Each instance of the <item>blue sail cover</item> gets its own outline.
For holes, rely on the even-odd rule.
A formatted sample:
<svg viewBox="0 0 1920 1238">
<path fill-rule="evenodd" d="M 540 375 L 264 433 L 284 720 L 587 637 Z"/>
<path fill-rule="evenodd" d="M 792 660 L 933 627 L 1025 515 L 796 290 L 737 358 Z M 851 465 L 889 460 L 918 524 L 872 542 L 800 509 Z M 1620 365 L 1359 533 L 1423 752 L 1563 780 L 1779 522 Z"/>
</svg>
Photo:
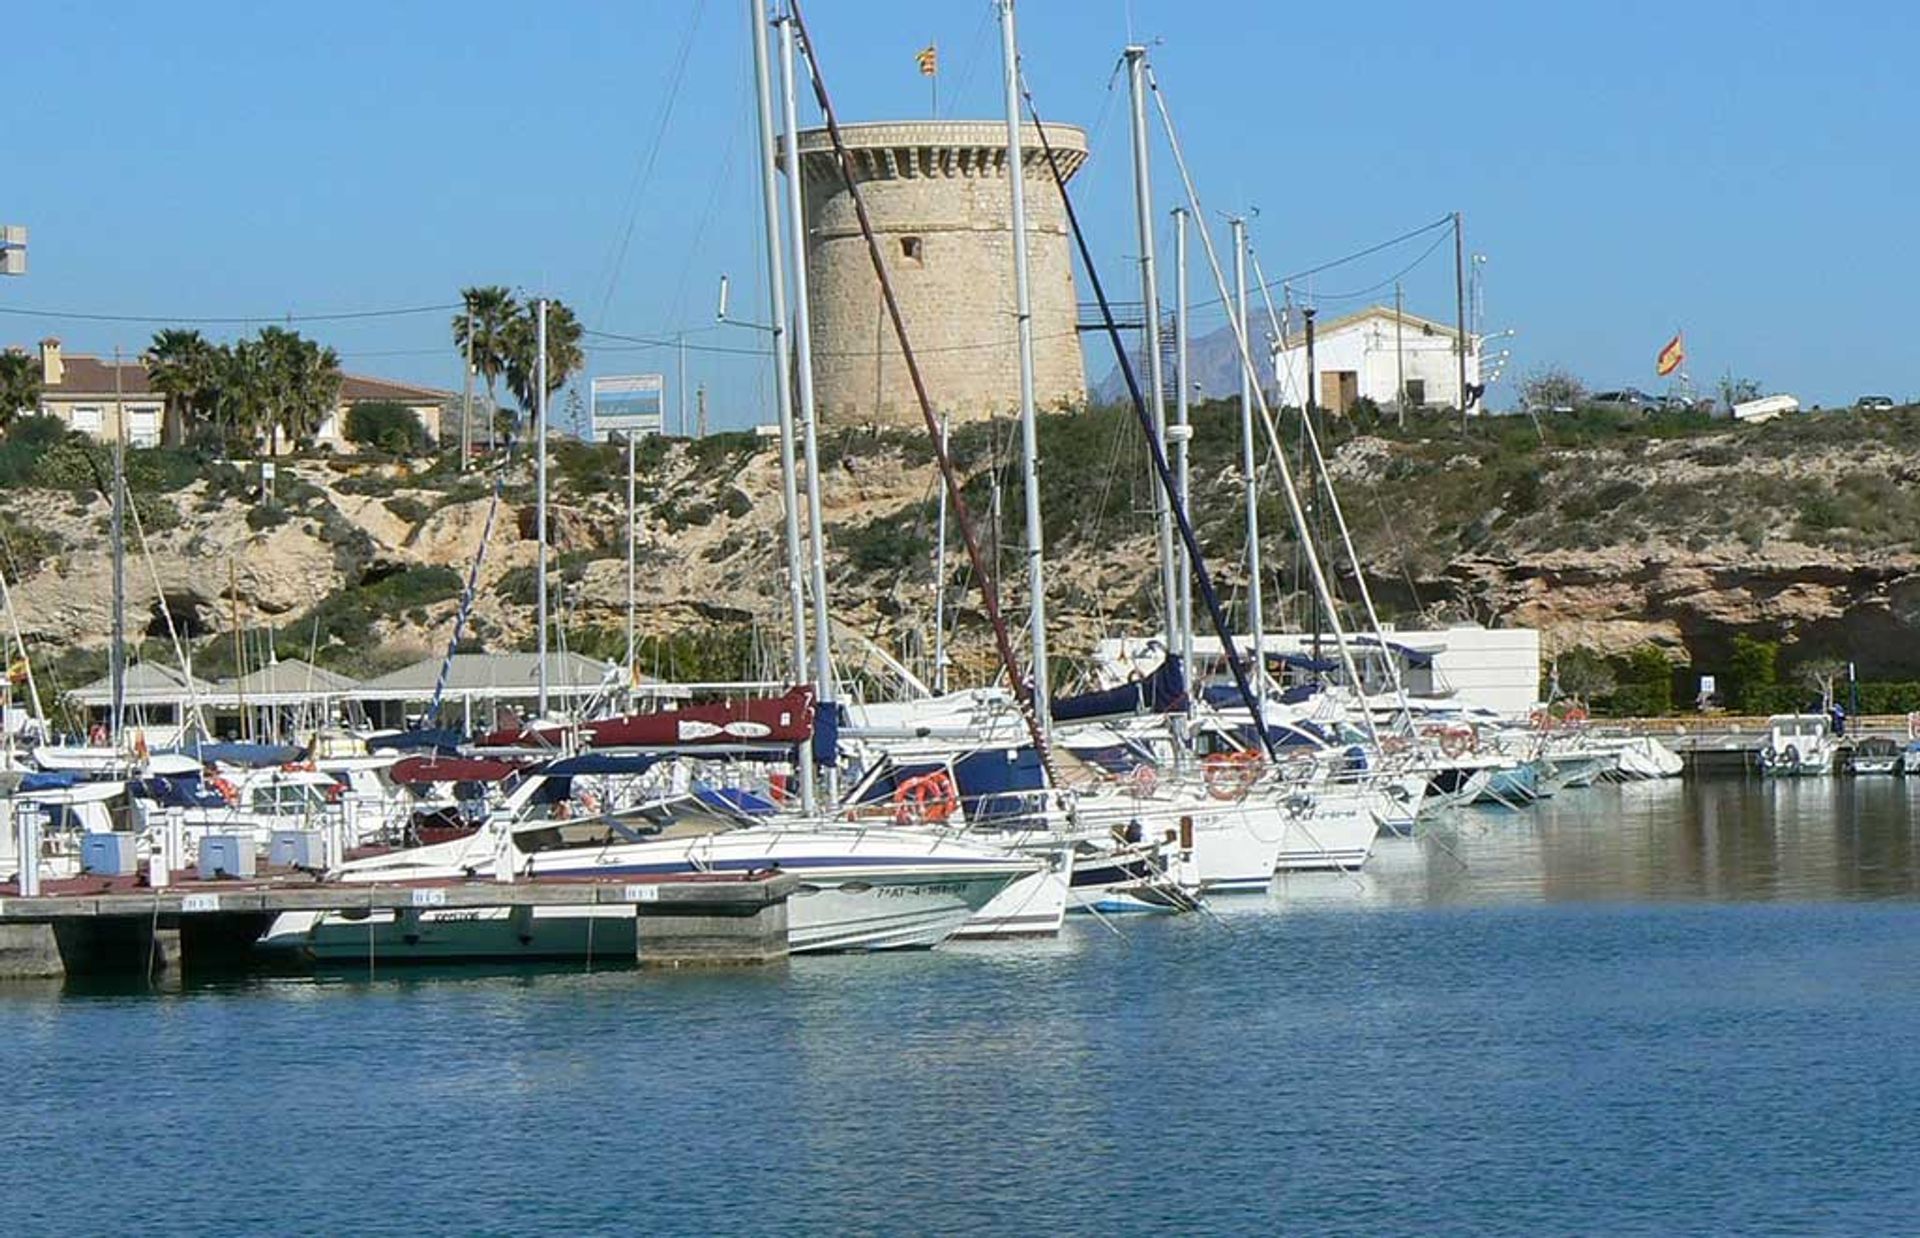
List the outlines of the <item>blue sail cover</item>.
<svg viewBox="0 0 1920 1238">
<path fill-rule="evenodd" d="M 1168 655 L 1152 674 L 1112 689 L 1058 698 L 1053 701 L 1051 711 L 1054 721 L 1061 722 L 1123 717 L 1145 714 L 1164 714 L 1185 708 L 1188 703 L 1183 662 L 1177 655 Z"/>
<path fill-rule="evenodd" d="M 822 766 L 832 766 L 837 764 L 839 759 L 838 738 L 840 731 L 846 720 L 844 707 L 837 702 L 822 703 L 815 713 L 812 737 L 812 755 L 816 764 Z"/>
</svg>

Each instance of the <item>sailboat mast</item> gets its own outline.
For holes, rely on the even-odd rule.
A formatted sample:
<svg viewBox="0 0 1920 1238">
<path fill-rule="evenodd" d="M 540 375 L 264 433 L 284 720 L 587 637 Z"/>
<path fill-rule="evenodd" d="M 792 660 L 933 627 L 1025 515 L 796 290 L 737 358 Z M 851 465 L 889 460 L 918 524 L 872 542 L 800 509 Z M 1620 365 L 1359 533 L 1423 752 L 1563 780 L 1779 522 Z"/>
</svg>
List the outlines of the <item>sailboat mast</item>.
<svg viewBox="0 0 1920 1238">
<path fill-rule="evenodd" d="M 936 523 L 936 541 L 934 567 L 935 585 L 934 620 L 934 643 L 932 688 L 936 696 L 945 694 L 947 661 L 945 624 L 947 532 L 948 510 L 946 489 L 943 485 L 939 490 Z M 948 425 L 943 415 L 940 430 L 941 451 L 948 451 Z"/>
<path fill-rule="evenodd" d="M 543 297 L 536 302 L 536 415 L 535 438 L 536 462 L 536 531 L 537 553 L 536 590 L 537 718 L 545 719 L 549 711 L 548 640 L 547 616 L 548 608 L 547 345 L 547 300 Z"/>
<path fill-rule="evenodd" d="M 813 605 L 813 669 L 819 708 L 831 712 L 836 698 L 832 672 L 816 410 L 811 361 L 811 335 L 803 191 L 800 163 L 795 78 L 795 36 L 792 18 L 779 18 L 784 145 L 787 169 L 787 220 L 793 268 L 794 370 L 798 399 L 797 413 L 805 470 L 807 502 L 808 569 Z M 827 765 L 829 798 L 838 798 L 838 766 Z"/>
<path fill-rule="evenodd" d="M 1173 210 L 1175 225 L 1176 304 L 1175 309 L 1176 394 L 1173 426 L 1169 434 L 1172 445 L 1172 459 L 1177 481 L 1179 511 L 1183 521 L 1191 521 L 1189 447 L 1191 436 L 1189 400 L 1191 392 L 1189 350 L 1190 334 L 1187 268 L 1187 230 L 1191 217 L 1183 206 Z M 1178 649 L 1189 679 L 1194 675 L 1192 576 L 1182 547 L 1178 547 Z"/>
<path fill-rule="evenodd" d="M 1255 682 L 1264 701 L 1266 668 L 1264 628 L 1261 553 L 1254 415 L 1250 375 L 1247 367 L 1241 366 L 1239 377 L 1239 406 L 1241 425 L 1241 467 L 1243 476 L 1248 575 L 1248 612 L 1256 668 Z M 1230 222 L 1234 250 L 1235 316 L 1242 337 L 1250 340 L 1246 270 L 1245 219 L 1236 216 Z"/>
<path fill-rule="evenodd" d="M 1163 360 L 1161 354 L 1161 330 L 1154 243 L 1154 223 L 1150 179 L 1146 98 L 1146 47 L 1131 44 L 1124 49 L 1131 103 L 1130 116 L 1137 230 L 1141 265 L 1143 343 L 1148 380 L 1148 398 L 1154 437 L 1163 456 L 1167 447 Z M 1170 506 L 1160 487 L 1154 490 L 1164 629 L 1170 654 L 1178 648 L 1176 566 Z"/>
<path fill-rule="evenodd" d="M 121 351 L 115 348 L 115 434 L 113 446 L 113 490 L 111 508 L 112 582 L 112 617 L 110 663 L 110 739 L 118 745 L 124 724 L 126 665 L 124 524 L 125 520 L 125 415 Z"/>
<path fill-rule="evenodd" d="M 1051 729 L 1049 667 L 1047 642 L 1043 528 L 1039 491 L 1034 366 L 1023 155 L 1020 126 L 1019 69 L 1013 0 L 1000 0 L 1007 145 L 1006 161 L 1010 195 L 1019 379 L 1026 550 L 1030 616 L 1029 629 L 1033 707 L 1043 732 Z"/>
<path fill-rule="evenodd" d="M 779 428 L 791 654 L 787 673 L 795 685 L 807 682 L 809 670 L 803 557 L 800 539 L 795 433 L 790 382 L 792 371 L 790 343 L 786 327 L 786 292 L 780 221 L 780 199 L 776 176 L 776 145 L 765 0 L 747 0 L 749 25 L 752 32 L 759 134 L 764 237 L 768 261 L 769 328 L 772 335 L 773 383 Z M 815 773 L 811 759 L 796 760 L 802 809 L 811 814 L 816 808 Z M 798 176 L 798 168 L 789 168 L 788 176 Z"/>
</svg>

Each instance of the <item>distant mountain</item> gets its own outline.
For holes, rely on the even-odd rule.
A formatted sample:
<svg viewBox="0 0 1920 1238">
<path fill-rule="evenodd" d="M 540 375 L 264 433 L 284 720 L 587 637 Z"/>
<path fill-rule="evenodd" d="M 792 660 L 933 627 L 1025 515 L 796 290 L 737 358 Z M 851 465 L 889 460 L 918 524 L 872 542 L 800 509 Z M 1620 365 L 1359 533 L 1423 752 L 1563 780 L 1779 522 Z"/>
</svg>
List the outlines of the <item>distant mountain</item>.
<svg viewBox="0 0 1920 1238">
<path fill-rule="evenodd" d="M 1223 323 L 1218 329 L 1189 341 L 1189 363 L 1194 382 L 1199 384 L 1197 399 L 1236 398 L 1240 388 L 1240 359 L 1231 326 Z M 1110 363 L 1103 378 L 1091 387 L 1091 396 L 1095 403 L 1110 404 L 1123 402 L 1127 396 L 1126 386 L 1118 364 Z M 1089 335 L 1090 369 L 1112 355 L 1102 336 Z M 1274 386 L 1268 376 L 1270 368 L 1264 355 L 1256 355 L 1256 361 L 1271 398 Z M 1136 352 L 1134 360 L 1136 372 L 1145 392 L 1146 372 L 1140 354 Z M 1252 345 L 1264 354 L 1265 335 L 1257 332 Z"/>
</svg>

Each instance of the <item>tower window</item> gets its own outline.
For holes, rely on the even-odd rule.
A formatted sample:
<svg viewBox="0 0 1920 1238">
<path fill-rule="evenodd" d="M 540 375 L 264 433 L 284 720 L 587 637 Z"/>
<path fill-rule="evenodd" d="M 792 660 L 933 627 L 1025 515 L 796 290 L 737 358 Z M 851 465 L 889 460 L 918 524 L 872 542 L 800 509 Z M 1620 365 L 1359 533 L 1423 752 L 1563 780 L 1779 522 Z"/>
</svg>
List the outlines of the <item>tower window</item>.
<svg viewBox="0 0 1920 1238">
<path fill-rule="evenodd" d="M 903 236 L 900 243 L 903 260 L 917 264 L 923 260 L 923 245 L 922 238 L 918 236 Z"/>
</svg>

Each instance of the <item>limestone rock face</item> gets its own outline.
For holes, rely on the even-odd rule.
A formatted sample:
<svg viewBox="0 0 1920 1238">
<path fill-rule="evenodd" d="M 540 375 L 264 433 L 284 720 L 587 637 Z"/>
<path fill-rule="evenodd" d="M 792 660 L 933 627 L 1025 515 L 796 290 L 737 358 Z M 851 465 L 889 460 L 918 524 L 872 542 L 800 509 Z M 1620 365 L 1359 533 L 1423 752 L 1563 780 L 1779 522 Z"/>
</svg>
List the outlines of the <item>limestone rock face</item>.
<svg viewBox="0 0 1920 1238">
<path fill-rule="evenodd" d="M 1844 656 L 1871 678 L 1920 678 L 1920 496 L 1920 448 L 1853 438 L 1778 443 L 1772 427 L 1557 449 L 1373 435 L 1335 426 L 1326 436 L 1333 473 L 1374 600 L 1402 626 L 1459 619 L 1539 627 L 1548 653 L 1583 645 L 1608 654 L 1651 643 L 1701 667 L 1714 666 L 1739 634 L 1783 641 L 1791 655 Z M 159 596 L 188 639 L 226 632 L 234 622 L 295 630 L 320 602 L 352 598 L 398 569 L 439 565 L 466 580 L 490 503 L 469 482 L 440 490 L 423 478 L 367 476 L 305 460 L 282 465 L 306 497 L 273 519 L 196 485 L 164 497 L 175 513 L 128 551 L 128 632 L 164 638 Z M 768 441 L 739 436 L 651 450 L 635 534 L 640 630 L 656 636 L 751 624 L 769 668 L 785 664 L 788 596 L 778 452 Z M 1042 482 L 1051 636 L 1065 668 L 1102 636 L 1156 630 L 1159 611 L 1148 491 L 1134 428 L 1081 415 L 1042 422 Z M 823 444 L 821 488 L 830 612 L 837 626 L 914 665 L 932 647 L 935 471 L 922 433 L 839 431 Z M 106 503 L 58 491 L 0 491 L 16 617 L 35 657 L 105 644 L 112 625 Z M 571 640 L 624 627 L 626 599 L 624 484 L 558 470 L 553 484 L 553 599 Z M 504 650 L 532 635 L 531 483 L 522 464 L 512 478 L 489 538 L 469 637 Z M 1245 600 L 1236 415 L 1197 415 L 1194 506 L 1211 565 L 1230 607 Z M 971 463 L 967 492 L 1012 625 L 1025 619 L 1018 474 L 1008 472 L 1005 426 L 958 452 Z M 977 677 L 991 669 L 991 639 L 956 530 L 946 556 L 952 651 L 962 671 Z M 444 648 L 457 602 L 443 592 L 394 605 L 373 624 L 373 641 L 392 651 Z M 1268 480 L 1266 611 L 1275 630 L 1305 621 L 1284 504 Z M 1000 537 L 988 530 L 994 470 L 1002 473 Z M 1355 598 L 1352 564 L 1337 563 L 1342 596 Z M 338 649 L 333 663 L 347 669 L 362 651 Z M 1328 515 L 1302 484 L 1316 521 Z"/>
</svg>

